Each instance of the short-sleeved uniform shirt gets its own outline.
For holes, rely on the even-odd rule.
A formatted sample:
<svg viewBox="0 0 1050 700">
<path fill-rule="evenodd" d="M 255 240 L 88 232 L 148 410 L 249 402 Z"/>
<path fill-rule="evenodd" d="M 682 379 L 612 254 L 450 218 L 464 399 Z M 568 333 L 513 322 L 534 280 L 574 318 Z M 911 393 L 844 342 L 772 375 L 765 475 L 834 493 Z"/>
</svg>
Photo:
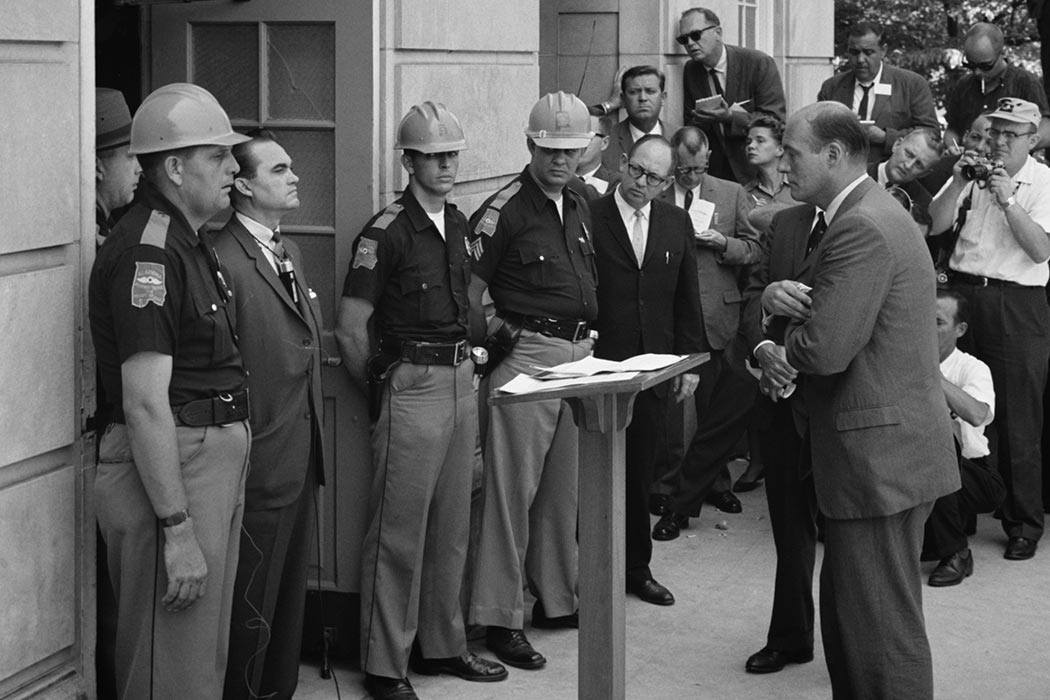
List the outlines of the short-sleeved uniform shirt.
<svg viewBox="0 0 1050 700">
<path fill-rule="evenodd" d="M 475 261 L 472 270 L 486 283 L 498 311 L 565 320 L 594 321 L 597 317 L 597 272 L 594 247 L 589 233 L 590 215 L 584 197 L 569 187 L 563 188 L 562 217 L 555 203 L 543 193 L 526 166 L 520 175 L 486 201 L 471 217 L 470 249 Z"/>
<path fill-rule="evenodd" d="M 243 389 L 247 380 L 234 333 L 233 304 L 213 252 L 199 237 L 176 207 L 153 187 L 147 185 L 141 198 L 116 225 L 100 249 L 91 273 L 89 288 L 89 314 L 92 335 L 105 393 L 112 398 L 119 419 L 122 398 L 121 363 L 140 352 L 155 352 L 172 357 L 172 374 L 169 386 L 169 403 L 173 406 Z"/>
<path fill-rule="evenodd" d="M 453 204 L 446 203 L 444 208 L 445 240 L 409 188 L 401 197 L 370 220 L 355 242 L 352 260 L 344 285 L 343 296 L 361 298 L 373 304 L 376 327 L 380 337 L 434 342 L 457 341 L 465 337 L 468 329 L 467 313 L 468 307 L 467 291 L 471 270 L 467 249 L 467 220 Z"/>
<path fill-rule="evenodd" d="M 968 129 L 977 116 L 996 107 L 998 100 L 1004 97 L 1020 98 L 1038 105 L 1044 117 L 1050 116 L 1050 109 L 1044 89 L 1040 79 L 1020 68 L 1008 64 L 998 86 L 989 93 L 982 92 L 982 82 L 978 76 L 971 74 L 964 75 L 947 93 L 945 101 L 945 117 L 948 127 L 961 136 Z"/>
</svg>

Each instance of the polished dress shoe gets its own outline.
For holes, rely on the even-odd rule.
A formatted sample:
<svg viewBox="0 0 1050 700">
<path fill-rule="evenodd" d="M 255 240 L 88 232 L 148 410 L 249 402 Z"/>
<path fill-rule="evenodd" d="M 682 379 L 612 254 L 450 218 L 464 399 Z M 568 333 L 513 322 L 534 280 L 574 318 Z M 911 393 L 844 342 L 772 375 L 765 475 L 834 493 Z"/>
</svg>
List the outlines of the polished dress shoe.
<svg viewBox="0 0 1050 700">
<path fill-rule="evenodd" d="M 967 548 L 942 559 L 931 573 L 927 583 L 932 587 L 943 587 L 957 585 L 973 573 L 973 559 L 970 549 Z"/>
<path fill-rule="evenodd" d="M 787 652 L 765 647 L 759 651 L 751 655 L 747 660 L 745 669 L 748 673 L 761 674 L 778 672 L 784 668 L 786 664 L 791 663 L 801 664 L 813 661 L 813 651 L 805 651 Z"/>
<path fill-rule="evenodd" d="M 501 661 L 515 667 L 525 669 L 538 669 L 545 665 L 546 659 L 532 647 L 522 630 L 499 627 L 489 626 L 486 635 L 486 647 L 496 655 Z"/>
<path fill-rule="evenodd" d="M 648 507 L 649 511 L 652 515 L 661 516 L 667 513 L 672 509 L 673 503 L 672 497 L 668 494 L 655 493 L 650 495 Z"/>
<path fill-rule="evenodd" d="M 658 522 L 654 525 L 652 532 L 652 537 L 654 540 L 665 541 L 676 539 L 680 534 L 680 530 L 689 528 L 689 517 L 670 511 L 662 516 Z"/>
<path fill-rule="evenodd" d="M 364 686 L 369 695 L 376 700 L 419 700 L 407 678 L 389 678 L 365 673 Z"/>
<path fill-rule="evenodd" d="M 714 506 L 719 510 L 726 513 L 737 514 L 742 512 L 742 505 L 739 499 L 730 491 L 726 491 L 718 493 L 713 493 L 709 495 L 707 502 Z"/>
<path fill-rule="evenodd" d="M 541 601 L 537 599 L 533 606 L 531 623 L 534 628 L 543 629 L 578 629 L 579 625 L 578 612 L 574 612 L 568 615 L 553 617 L 548 617 L 543 606 Z"/>
<path fill-rule="evenodd" d="M 652 577 L 644 578 L 640 578 L 628 576 L 626 588 L 627 592 L 636 596 L 646 602 L 656 605 L 669 606 L 674 604 L 675 600 L 673 594 L 665 587 L 656 581 Z"/>
<path fill-rule="evenodd" d="M 1004 558 L 1010 560 L 1026 560 L 1032 558 L 1036 552 L 1037 542 L 1031 539 L 1022 537 L 1010 537 L 1004 553 Z"/>
<path fill-rule="evenodd" d="M 764 478 L 764 477 L 761 473 L 758 477 L 752 480 L 748 480 L 741 476 L 735 483 L 732 488 L 732 492 L 739 493 L 749 492 L 759 487 Z"/>
<path fill-rule="evenodd" d="M 464 680 L 476 682 L 492 682 L 501 681 L 507 678 L 508 672 L 503 665 L 476 655 L 470 652 L 466 652 L 462 655 L 453 657 L 432 659 L 419 659 L 412 664 L 413 671 L 422 675 L 454 675 Z"/>
</svg>

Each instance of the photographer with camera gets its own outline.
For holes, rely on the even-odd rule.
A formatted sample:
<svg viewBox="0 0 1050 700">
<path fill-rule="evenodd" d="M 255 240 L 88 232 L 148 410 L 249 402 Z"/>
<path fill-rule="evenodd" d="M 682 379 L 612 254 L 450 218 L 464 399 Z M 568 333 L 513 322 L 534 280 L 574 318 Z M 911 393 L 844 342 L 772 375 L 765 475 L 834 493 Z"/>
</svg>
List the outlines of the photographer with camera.
<svg viewBox="0 0 1050 700">
<path fill-rule="evenodd" d="M 967 349 L 990 366 L 997 395 L 998 462 L 1008 491 L 1002 510 L 1002 525 L 1009 539 L 1004 556 L 1011 560 L 1031 559 L 1043 530 L 1040 438 L 1043 419 L 1042 399 L 1050 350 L 1050 311 L 1045 293 L 1050 255 L 1050 170 L 1028 155 L 1040 140 L 1036 132 L 1042 118 L 1038 105 L 1016 98 L 1001 98 L 989 118 L 986 143 L 992 163 L 983 162 L 972 152 L 964 153 L 954 167 L 952 178 L 930 203 L 931 231 L 943 231 L 954 225 L 958 236 L 949 259 L 948 279 L 970 302 L 973 322 Z"/>
</svg>

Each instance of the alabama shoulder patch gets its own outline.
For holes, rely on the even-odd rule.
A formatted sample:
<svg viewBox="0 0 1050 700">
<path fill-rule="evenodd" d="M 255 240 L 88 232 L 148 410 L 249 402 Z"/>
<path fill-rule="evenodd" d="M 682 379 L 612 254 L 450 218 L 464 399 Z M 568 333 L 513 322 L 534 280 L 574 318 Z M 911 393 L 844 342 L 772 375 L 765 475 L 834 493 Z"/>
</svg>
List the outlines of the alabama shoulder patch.
<svg viewBox="0 0 1050 700">
<path fill-rule="evenodd" d="M 356 254 L 352 266 L 353 269 L 364 267 L 370 270 L 374 269 L 377 263 L 377 254 L 378 240 L 362 237 L 358 241 Z"/>
<path fill-rule="evenodd" d="M 165 268 L 162 263 L 148 262 L 135 262 L 135 272 L 131 292 L 131 305 L 137 308 L 145 308 L 149 303 L 153 303 L 160 307 L 164 305 L 166 299 Z"/>
</svg>

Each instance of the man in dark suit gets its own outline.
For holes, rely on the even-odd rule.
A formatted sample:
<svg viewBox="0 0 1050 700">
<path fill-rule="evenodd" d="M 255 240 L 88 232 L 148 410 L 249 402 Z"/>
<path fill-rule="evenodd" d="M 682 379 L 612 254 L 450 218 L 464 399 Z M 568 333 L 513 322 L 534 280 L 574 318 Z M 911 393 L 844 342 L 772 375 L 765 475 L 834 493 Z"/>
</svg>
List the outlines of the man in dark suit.
<svg viewBox="0 0 1050 700">
<path fill-rule="evenodd" d="M 671 141 L 676 153 L 676 183 L 659 197 L 690 212 L 695 233 L 693 252 L 698 271 L 702 329 L 706 346 L 711 350 L 711 360 L 700 368 L 700 389 L 696 392 L 697 428 L 681 463 L 661 477 L 654 490 L 671 493 L 671 503 L 652 531 L 656 540 L 674 540 L 692 517 L 698 517 L 705 500 L 726 512 L 739 513 L 742 506 L 731 490 L 731 481 L 726 465 L 733 448 L 746 429 L 758 384 L 745 370 L 742 357 L 728 351 L 739 327 L 742 271 L 760 259 L 760 236 L 747 219 L 754 202 L 739 184 L 713 177 L 705 171 L 709 150 L 704 132 L 693 126 L 680 128 Z"/>
<path fill-rule="evenodd" d="M 596 357 L 618 360 L 647 352 L 685 354 L 707 349 L 702 345 L 697 270 L 692 258 L 692 227 L 685 211 L 653 198 L 672 182 L 674 157 L 670 144 L 660 136 L 644 136 L 623 157 L 623 178 L 614 192 L 593 202 L 591 210 L 599 280 Z M 665 442 L 671 391 L 678 403 L 695 392 L 699 376 L 691 372 L 639 394 L 635 399 L 632 419 L 626 434 L 626 589 L 650 604 L 673 605 L 673 594 L 653 579 L 649 566 L 652 551 L 647 505 L 654 458 L 658 447 Z"/>
<path fill-rule="evenodd" d="M 620 170 L 622 156 L 628 153 L 635 142 L 646 135 L 665 135 L 665 128 L 660 118 L 663 102 L 666 98 L 664 73 L 654 66 L 648 65 L 632 66 L 624 72 L 620 81 L 622 103 L 628 117 L 613 126 L 609 131 L 609 143 L 602 155 L 602 161 L 606 168 L 615 172 Z"/>
<path fill-rule="evenodd" d="M 291 697 L 297 684 L 307 578 L 315 525 L 317 486 L 324 483 L 320 336 L 321 318 L 317 297 L 307 284 L 301 253 L 294 242 L 279 234 L 281 218 L 299 207 L 297 182 L 290 157 L 269 132 L 263 131 L 232 151 L 240 168 L 230 196 L 235 212 L 215 239 L 215 252 L 228 272 L 236 306 L 236 331 L 248 376 L 252 436 L 239 558 L 233 601 L 228 662 L 224 698 Z"/>
<path fill-rule="evenodd" d="M 710 174 L 716 177 L 735 181 L 742 184 L 752 179 L 754 174 L 745 154 L 748 123 L 757 112 L 771 113 L 781 120 L 785 119 L 785 102 L 782 83 L 773 58 L 761 51 L 724 44 L 719 17 L 707 8 L 693 8 L 684 12 L 679 21 L 677 41 L 691 56 L 683 71 L 683 93 L 684 124 L 700 126 L 711 144 Z M 719 107 L 697 110 L 695 106 L 697 98 L 723 97 Z"/>
<path fill-rule="evenodd" d="M 808 284 L 812 289 L 785 281 L 765 291 L 764 306 L 775 314 L 794 317 L 785 335 L 785 359 L 798 373 L 809 429 L 814 485 L 820 510 L 825 516 L 825 547 L 820 586 L 822 635 L 834 696 L 927 698 L 933 696 L 932 661 L 922 612 L 919 558 L 924 524 L 935 499 L 960 488 L 950 425 L 939 380 L 934 272 L 923 242 L 909 215 L 866 175 L 867 137 L 855 113 L 837 102 L 820 102 L 796 112 L 786 124 L 783 166 L 794 198 L 822 208 L 807 246 L 813 248 Z"/>
<path fill-rule="evenodd" d="M 928 210 L 932 195 L 919 179 L 938 163 L 943 149 L 943 145 L 936 131 L 923 127 L 917 127 L 897 139 L 892 147 L 889 160 L 882 163 L 869 163 L 867 171 L 869 176 L 886 189 L 906 208 L 924 235 L 929 231 L 931 221 Z"/>
<path fill-rule="evenodd" d="M 882 30 L 878 25 L 867 22 L 859 22 L 850 28 L 847 38 L 847 56 L 849 69 L 826 80 L 818 91 L 817 100 L 832 100 L 842 103 L 857 113 L 866 131 L 869 144 L 868 162 L 875 163 L 886 160 L 890 155 L 890 147 L 907 131 L 918 126 L 928 127 L 939 133 L 940 128 L 928 82 L 916 73 L 887 64 L 883 61 L 886 51 Z"/>
<path fill-rule="evenodd" d="M 800 397 L 793 392 L 772 390 L 775 385 L 789 386 L 797 381 L 797 371 L 785 360 L 783 324 L 763 324 L 769 312 L 762 306 L 762 295 L 767 286 L 785 280 L 802 280 L 808 277 L 810 266 L 806 245 L 817 214 L 814 206 L 806 203 L 777 212 L 763 241 L 761 262 L 754 266 L 744 293 L 745 305 L 741 319 L 740 338 L 761 369 L 763 394 L 756 402 L 756 424 L 760 426 L 759 441 L 765 468 L 767 500 L 777 557 L 773 603 L 766 645 L 747 659 L 746 670 L 751 673 L 779 672 L 787 663 L 805 663 L 813 659 L 814 606 L 812 584 L 816 544 L 816 503 L 806 433 L 805 416 Z"/>
</svg>

